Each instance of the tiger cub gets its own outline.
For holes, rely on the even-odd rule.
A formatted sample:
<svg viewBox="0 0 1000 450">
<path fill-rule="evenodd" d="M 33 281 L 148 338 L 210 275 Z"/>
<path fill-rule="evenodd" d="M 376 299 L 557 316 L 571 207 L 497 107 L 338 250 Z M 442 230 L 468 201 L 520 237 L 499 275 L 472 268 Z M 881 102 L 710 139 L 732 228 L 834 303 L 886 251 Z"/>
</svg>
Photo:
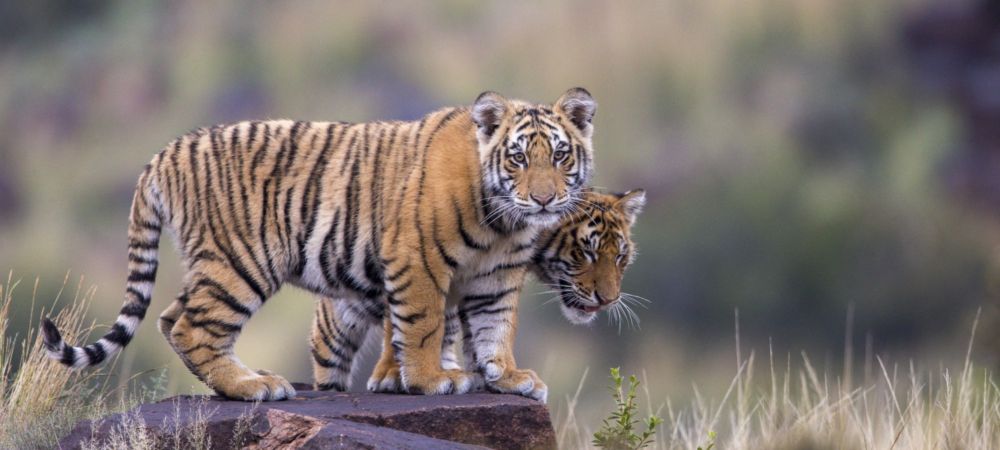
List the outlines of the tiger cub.
<svg viewBox="0 0 1000 450">
<path fill-rule="evenodd" d="M 247 320 L 286 282 L 326 297 L 351 299 L 359 303 L 388 303 L 393 333 L 391 345 L 399 356 L 401 380 L 408 391 L 435 394 L 467 391 L 471 385 L 469 373 L 440 366 L 447 296 L 497 296 L 497 307 L 513 305 L 540 230 L 554 226 L 575 207 L 593 169 L 591 140 L 596 103 L 586 90 L 574 87 L 550 105 L 533 104 L 486 91 L 469 107 L 444 108 L 413 122 L 330 123 L 276 120 L 245 122 L 195 130 L 174 140 L 152 159 L 139 178 L 131 208 L 125 302 L 112 329 L 95 343 L 80 348 L 66 344 L 52 321 L 43 321 L 44 343 L 50 356 L 75 369 L 98 364 L 127 346 L 147 310 L 158 263 L 157 248 L 163 227 L 175 235 L 185 271 L 182 290 L 160 318 L 159 328 L 190 370 L 211 388 L 225 397 L 244 400 L 280 400 L 296 394 L 289 382 L 274 373 L 249 369 L 234 355 L 233 346 Z M 500 387 L 522 382 L 534 373 L 518 369 L 510 349 L 516 320 L 512 306 L 498 319 L 494 344 L 483 347 L 480 362 L 492 368 L 490 382 Z"/>
<path fill-rule="evenodd" d="M 572 323 L 583 324 L 592 321 L 599 311 L 622 307 L 620 286 L 624 271 L 634 259 L 635 246 L 631 239 L 631 227 L 645 204 L 645 193 L 640 189 L 621 194 L 608 194 L 591 191 L 583 193 L 578 210 L 563 219 L 556 229 L 542 231 L 529 267 L 544 284 L 556 290 L 564 314 Z M 370 329 L 380 327 L 385 309 L 379 304 L 351 302 L 345 299 L 319 298 L 317 302 L 310 343 L 314 361 L 313 370 L 317 389 L 347 390 L 354 356 Z M 455 351 L 458 334 L 462 331 L 466 363 L 475 361 L 485 338 L 484 331 L 496 326 L 508 306 L 496 306 L 497 297 L 470 297 L 447 309 L 441 364 L 444 369 L 460 369 Z M 368 383 L 368 389 L 377 392 L 393 392 L 402 387 L 392 345 L 390 321 L 383 321 L 386 325 L 382 355 Z M 536 377 L 529 383 L 518 386 L 505 386 L 511 392 L 546 401 L 546 385 Z"/>
</svg>

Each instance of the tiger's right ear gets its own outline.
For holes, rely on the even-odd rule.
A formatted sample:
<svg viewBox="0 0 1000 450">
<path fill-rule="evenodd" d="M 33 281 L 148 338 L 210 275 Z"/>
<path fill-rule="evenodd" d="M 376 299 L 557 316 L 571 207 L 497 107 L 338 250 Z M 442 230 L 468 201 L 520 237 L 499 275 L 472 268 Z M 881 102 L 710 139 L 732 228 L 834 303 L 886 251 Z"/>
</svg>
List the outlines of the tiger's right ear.
<svg viewBox="0 0 1000 450">
<path fill-rule="evenodd" d="M 504 97 L 497 93 L 492 91 L 486 91 L 478 96 L 472 108 L 472 118 L 478 128 L 478 135 L 480 142 L 484 143 L 490 140 L 502 121 L 507 108 L 507 101 Z"/>
</svg>

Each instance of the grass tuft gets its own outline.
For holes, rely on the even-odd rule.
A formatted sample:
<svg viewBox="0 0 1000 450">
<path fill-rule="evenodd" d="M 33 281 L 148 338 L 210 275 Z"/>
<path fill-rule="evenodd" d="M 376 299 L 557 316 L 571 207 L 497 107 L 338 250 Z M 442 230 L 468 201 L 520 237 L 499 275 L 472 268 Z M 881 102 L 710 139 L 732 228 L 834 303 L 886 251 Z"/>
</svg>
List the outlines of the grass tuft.
<svg viewBox="0 0 1000 450">
<path fill-rule="evenodd" d="M 10 328 L 14 302 L 14 294 L 20 285 L 10 272 L 5 283 L 0 281 L 0 448 L 32 449 L 57 447 L 59 439 L 67 434 L 80 420 L 97 418 L 113 412 L 125 410 L 141 402 L 162 396 L 165 373 L 161 373 L 150 386 L 141 386 L 136 390 L 129 389 L 129 382 L 124 388 L 116 389 L 109 387 L 110 378 L 107 374 L 114 368 L 114 361 L 100 368 L 83 371 L 70 370 L 48 357 L 43 348 L 43 337 L 37 325 L 61 302 L 70 275 L 64 279 L 62 288 L 48 307 L 40 307 L 38 316 L 34 316 L 39 282 L 35 281 L 32 292 L 29 317 L 33 321 L 24 335 L 11 335 Z M 95 329 L 95 323 L 86 321 L 86 314 L 96 290 L 93 286 L 85 288 L 82 277 L 75 287 L 72 299 L 52 318 L 68 342 L 81 342 Z"/>
<path fill-rule="evenodd" d="M 729 388 L 717 402 L 707 401 L 695 388 L 695 399 L 689 407 L 675 408 L 668 398 L 662 405 L 664 421 L 658 425 L 649 448 L 670 450 L 715 449 L 739 450 L 762 449 L 780 450 L 829 449 L 945 449 L 1000 449 L 1000 388 L 989 370 L 977 368 L 968 352 L 963 366 L 957 372 L 950 369 L 918 370 L 914 361 L 901 366 L 887 363 L 876 356 L 872 365 L 878 372 L 853 386 L 849 378 L 817 371 L 805 353 L 799 370 L 775 371 L 773 353 L 769 359 L 769 376 L 759 383 L 755 376 L 755 354 L 740 361 Z M 587 425 L 579 423 L 575 396 L 568 398 L 568 413 L 557 416 L 557 434 L 562 448 L 589 448 L 606 445 L 612 436 L 625 436 L 624 408 L 632 410 L 627 416 L 634 418 L 633 388 L 624 395 L 616 394 L 617 410 L 598 433 L 599 439 L 589 442 Z M 630 439 L 619 439 L 614 442 L 632 442 L 636 435 L 632 432 Z M 620 389 L 621 377 L 614 373 L 615 385 Z"/>
</svg>

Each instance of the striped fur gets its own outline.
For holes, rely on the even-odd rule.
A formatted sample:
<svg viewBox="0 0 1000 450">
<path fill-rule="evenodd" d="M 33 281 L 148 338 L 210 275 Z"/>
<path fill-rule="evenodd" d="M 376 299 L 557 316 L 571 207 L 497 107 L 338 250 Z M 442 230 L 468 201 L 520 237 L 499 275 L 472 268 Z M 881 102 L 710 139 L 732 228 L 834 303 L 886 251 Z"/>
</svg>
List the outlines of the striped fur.
<svg viewBox="0 0 1000 450">
<path fill-rule="evenodd" d="M 537 234 L 568 213 L 592 170 L 591 122 L 596 105 L 583 88 L 568 91 L 551 106 L 506 99 L 494 92 L 483 93 L 471 108 L 444 108 L 414 122 L 329 123 L 280 120 L 245 122 L 195 130 L 174 140 L 147 165 L 137 186 L 129 230 L 129 278 L 125 304 L 112 330 L 95 344 L 75 348 L 63 342 L 54 324 L 45 321 L 45 344 L 51 356 L 73 367 L 86 367 L 106 360 L 128 343 L 148 307 L 157 259 L 155 254 L 161 227 L 170 230 L 180 251 L 185 272 L 182 290 L 160 318 L 159 328 L 191 371 L 222 396 L 246 400 L 277 400 L 295 395 L 290 383 L 278 375 L 246 368 L 233 353 L 233 346 L 247 320 L 284 284 L 292 284 L 327 298 L 350 298 L 387 305 L 402 381 L 409 392 L 438 393 L 467 391 L 471 378 L 462 370 L 443 370 L 440 365 L 446 303 L 454 297 L 502 295 L 497 305 L 511 304 L 521 284 Z M 495 365 L 517 371 L 510 349 L 517 320 L 512 306 L 496 331 Z M 506 265 L 513 268 L 491 276 L 478 276 Z"/>
<path fill-rule="evenodd" d="M 635 248 L 630 235 L 630 229 L 645 202 L 645 194 L 641 189 L 622 194 L 607 194 L 586 191 L 581 197 L 579 210 L 563 219 L 558 227 L 541 233 L 528 268 L 548 286 L 556 290 L 566 317 L 574 323 L 588 323 L 601 311 L 609 309 L 619 300 L 621 281 L 626 267 L 634 260 Z M 363 308 L 347 299 L 320 299 L 317 304 L 312 342 L 314 354 L 320 354 L 314 363 L 314 373 L 318 388 L 344 390 L 348 387 L 354 354 L 370 330 L 380 327 L 384 309 L 367 305 Z M 461 304 L 448 307 L 441 356 L 441 368 L 446 369 L 460 368 L 455 346 L 461 332 L 464 336 L 464 350 L 466 363 L 475 361 L 483 342 L 477 339 L 482 330 L 496 325 L 494 321 L 499 310 L 472 297 Z M 394 392 L 402 388 L 399 378 L 399 368 L 393 355 L 391 328 L 385 329 L 383 352 L 368 384 L 368 390 L 379 392 Z M 521 382 L 531 379 L 530 384 L 497 387 L 492 383 L 491 388 L 530 396 L 545 401 L 546 386 L 530 372 Z M 478 369 L 473 363 L 469 369 Z"/>
</svg>

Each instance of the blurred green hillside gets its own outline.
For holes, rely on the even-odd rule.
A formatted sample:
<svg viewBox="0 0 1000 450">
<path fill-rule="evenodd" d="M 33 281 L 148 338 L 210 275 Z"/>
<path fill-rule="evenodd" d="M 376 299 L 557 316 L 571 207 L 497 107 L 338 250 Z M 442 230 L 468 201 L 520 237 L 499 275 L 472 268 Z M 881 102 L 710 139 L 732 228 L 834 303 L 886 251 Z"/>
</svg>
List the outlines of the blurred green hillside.
<svg viewBox="0 0 1000 450">
<path fill-rule="evenodd" d="M 537 101 L 552 101 L 569 86 L 585 86 L 600 103 L 595 121 L 596 185 L 615 190 L 646 188 L 650 204 L 635 229 L 641 255 L 626 277 L 624 289 L 652 300 L 638 331 L 602 321 L 590 327 L 572 327 L 543 296 L 524 296 L 517 352 L 520 365 L 537 369 L 549 384 L 554 402 L 573 392 L 587 367 L 603 374 L 610 365 L 646 375 L 654 397 L 689 394 L 692 379 L 710 388 L 727 384 L 733 363 L 734 310 L 739 309 L 742 346 L 795 358 L 804 349 L 826 367 L 839 368 L 849 305 L 853 305 L 853 346 L 883 355 L 956 359 L 976 308 L 996 301 L 996 222 L 952 190 L 945 172 L 966 141 L 966 124 L 946 97 L 926 88 L 905 50 L 904 25 L 927 4 L 902 0 L 729 0 L 493 2 L 458 1 L 424 2 L 75 2 L 49 0 L 3 4 L 0 14 L 0 268 L 28 280 L 41 276 L 39 299 L 53 298 L 67 270 L 99 286 L 92 317 L 108 325 L 120 305 L 124 283 L 127 212 L 135 180 L 145 163 L 171 138 L 197 126 L 253 118 L 337 120 L 412 119 L 441 106 L 470 103 L 484 89 Z M 252 320 L 237 349 L 247 365 L 272 369 L 298 381 L 311 378 L 306 339 L 313 305 L 308 294 L 288 288 Z M 168 347 L 150 319 L 121 359 L 122 378 L 150 368 L 168 366 L 172 391 L 203 390 Z M 152 309 L 163 310 L 179 289 L 177 254 L 166 244 Z M 582 403 L 603 401 L 602 379 L 588 379 Z M 22 289 L 18 320 L 28 325 L 30 289 Z"/>
</svg>

